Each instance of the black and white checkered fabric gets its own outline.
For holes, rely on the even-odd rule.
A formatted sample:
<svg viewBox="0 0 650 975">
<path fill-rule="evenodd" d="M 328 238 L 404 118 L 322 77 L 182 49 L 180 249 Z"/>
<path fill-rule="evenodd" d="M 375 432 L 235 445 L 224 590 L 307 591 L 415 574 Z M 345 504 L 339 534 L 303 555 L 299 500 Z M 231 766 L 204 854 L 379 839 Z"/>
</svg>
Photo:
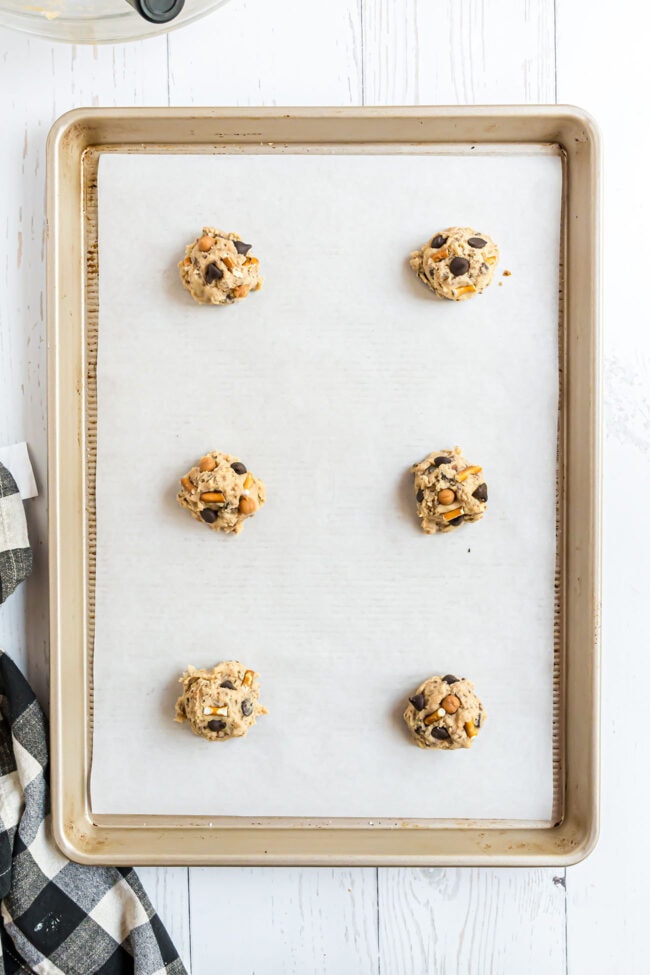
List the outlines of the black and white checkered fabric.
<svg viewBox="0 0 650 975">
<path fill-rule="evenodd" d="M 52 836 L 49 793 L 48 732 L 46 720 L 27 681 L 9 657 L 0 650 L 0 975 L 19 973 L 57 975 L 186 975 L 185 968 L 133 870 L 77 865 L 59 853 Z M 1 603 L 31 571 L 31 551 L 28 544 L 23 504 L 10 474 L 0 463 L 0 599 Z"/>
<path fill-rule="evenodd" d="M 69 862 L 59 851 L 52 838 L 49 805 L 47 728 L 43 713 L 28 683 L 8 656 L 0 651 L 0 892 L 2 957 L 0 964 L 1 975 L 23 972 L 55 975 L 184 975 L 185 969 L 133 870 L 85 866 Z"/>
<path fill-rule="evenodd" d="M 14 479 L 6 467 L 0 464 L 0 603 L 4 602 L 20 582 L 30 574 L 32 567 L 32 554 L 29 545 L 23 504 Z"/>
</svg>

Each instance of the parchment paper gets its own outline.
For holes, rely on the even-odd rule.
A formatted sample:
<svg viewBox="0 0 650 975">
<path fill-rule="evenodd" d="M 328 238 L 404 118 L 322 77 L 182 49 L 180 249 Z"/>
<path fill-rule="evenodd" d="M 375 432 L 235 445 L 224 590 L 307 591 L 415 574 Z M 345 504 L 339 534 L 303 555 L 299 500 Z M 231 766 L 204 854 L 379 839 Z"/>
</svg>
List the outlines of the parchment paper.
<svg viewBox="0 0 650 975">
<path fill-rule="evenodd" d="M 92 807 L 101 813 L 549 819 L 552 805 L 552 701 L 557 399 L 557 343 L 561 162 L 552 151 L 483 154 L 469 149 L 456 154 L 294 155 L 103 155 L 99 172 L 100 335 L 98 368 L 97 565 Z M 262 701 L 270 711 L 245 739 L 218 745 L 202 741 L 172 720 L 179 675 L 188 663 L 207 667 L 224 658 L 237 658 L 262 673 Z M 192 520 L 175 502 L 179 477 L 209 448 L 235 453 L 268 484 L 268 503 L 238 537 L 219 537 Z M 428 453 L 457 444 L 484 469 L 490 497 L 486 518 L 449 536 L 424 536 L 417 525 L 408 466 Z M 451 223 L 491 233 L 503 255 L 494 282 L 485 294 L 459 305 L 434 299 L 406 266 L 409 251 Z M 182 291 L 175 264 L 204 223 L 240 233 L 261 260 L 265 288 L 232 308 L 199 307 Z M 408 696 L 427 675 L 449 672 L 472 678 L 488 712 L 488 721 L 471 751 L 427 752 L 410 744 L 400 715 Z"/>
</svg>

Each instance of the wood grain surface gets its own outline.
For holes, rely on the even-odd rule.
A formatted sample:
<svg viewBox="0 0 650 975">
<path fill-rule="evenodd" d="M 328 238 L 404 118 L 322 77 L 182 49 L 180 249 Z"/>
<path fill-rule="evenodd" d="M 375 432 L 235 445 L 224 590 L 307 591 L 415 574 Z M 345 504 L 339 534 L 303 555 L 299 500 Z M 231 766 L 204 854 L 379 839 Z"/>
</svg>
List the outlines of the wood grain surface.
<svg viewBox="0 0 650 975">
<path fill-rule="evenodd" d="M 308 105 L 574 102 L 592 111 L 602 124 L 607 141 L 606 258 L 620 262 L 619 244 L 634 238 L 639 262 L 650 203 L 640 181 L 650 142 L 645 118 L 647 12 L 638 2 L 584 4 L 579 0 L 348 0 L 309 4 L 301 0 L 232 0 L 222 11 L 165 38 L 115 47 L 83 47 L 49 43 L 0 29 L 0 115 L 3 124 L 0 175 L 0 443 L 28 440 L 41 494 L 27 505 L 36 568 L 32 580 L 0 608 L 0 643 L 25 670 L 44 704 L 47 696 L 46 450 L 44 280 L 44 147 L 50 123 L 69 108 L 85 105 Z M 643 708 L 630 701 L 650 671 L 643 603 L 650 566 L 650 522 L 642 501 L 639 515 L 630 512 L 605 534 L 605 643 L 617 663 L 605 661 L 604 687 L 614 685 L 623 698 L 604 708 L 604 786 L 602 839 L 588 862 L 570 870 L 264 869 L 142 869 L 142 879 L 193 975 L 227 971 L 232 975 L 332 973 L 338 975 L 548 975 L 646 971 L 644 880 L 650 861 L 640 817 L 647 804 L 641 728 L 629 733 L 629 718 L 643 726 Z M 613 489 L 624 471 L 628 484 L 647 484 L 650 465 L 650 330 L 639 306 L 643 285 L 626 265 L 625 288 L 605 295 L 613 323 L 606 340 L 606 457 L 605 510 L 622 502 Z"/>
</svg>

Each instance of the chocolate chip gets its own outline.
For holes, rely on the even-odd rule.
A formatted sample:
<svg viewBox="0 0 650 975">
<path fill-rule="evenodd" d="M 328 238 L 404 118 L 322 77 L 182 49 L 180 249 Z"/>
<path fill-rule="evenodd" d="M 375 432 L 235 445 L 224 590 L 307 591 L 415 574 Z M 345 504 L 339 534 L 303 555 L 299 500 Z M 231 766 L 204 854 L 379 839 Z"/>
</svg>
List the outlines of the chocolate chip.
<svg viewBox="0 0 650 975">
<path fill-rule="evenodd" d="M 224 273 L 214 261 L 206 266 L 204 275 L 205 283 L 209 285 L 222 279 L 224 275 Z"/>
<path fill-rule="evenodd" d="M 416 498 L 417 502 L 422 502 L 424 498 L 424 492 L 421 488 L 417 491 Z"/>
<path fill-rule="evenodd" d="M 247 468 L 243 463 L 239 462 L 235 462 L 230 465 L 233 470 L 238 474 L 242 475 L 247 473 Z"/>
<path fill-rule="evenodd" d="M 478 728 L 480 728 L 481 722 L 481 714 L 479 713 L 475 722 L 475 726 Z"/>
<path fill-rule="evenodd" d="M 480 249 L 487 245 L 487 241 L 480 237 L 470 237 L 467 242 L 472 248 Z"/>
<path fill-rule="evenodd" d="M 448 464 L 452 463 L 452 459 L 450 457 L 442 455 L 434 458 L 434 465 L 436 468 L 444 464 Z"/>
<path fill-rule="evenodd" d="M 214 523 L 217 519 L 217 512 L 211 509 L 206 508 L 200 512 L 200 516 L 206 523 L 210 524 Z"/>
<path fill-rule="evenodd" d="M 214 732 L 218 732 L 226 728 L 226 721 L 213 719 L 208 722 L 207 726 L 210 731 Z"/>
<path fill-rule="evenodd" d="M 417 711 L 423 710 L 425 706 L 425 699 L 423 693 L 419 693 L 408 699 L 409 701 Z"/>
<path fill-rule="evenodd" d="M 446 243 L 448 238 L 441 234 L 437 234 L 431 241 L 431 248 L 435 249 L 439 249 Z"/>
<path fill-rule="evenodd" d="M 235 686 L 233 684 L 230 680 L 224 680 L 220 685 L 221 688 L 225 688 L 235 690 Z"/>
<path fill-rule="evenodd" d="M 253 712 L 253 704 L 250 698 L 242 701 L 241 708 L 243 716 L 246 717 L 250 716 Z"/>
<path fill-rule="evenodd" d="M 433 737 L 439 740 L 446 740 L 450 738 L 449 733 L 446 728 L 442 727 L 433 727 L 431 733 Z"/>
<path fill-rule="evenodd" d="M 445 682 L 449 684 L 453 684 L 459 680 L 455 675 L 451 674 L 447 674 L 441 679 Z"/>
<path fill-rule="evenodd" d="M 238 253 L 242 255 L 246 255 L 253 246 L 242 241 L 236 240 L 233 242 Z"/>
<path fill-rule="evenodd" d="M 481 483 L 475 490 L 472 494 L 473 497 L 482 502 L 487 502 L 488 498 L 488 492 L 486 483 Z"/>
<path fill-rule="evenodd" d="M 447 524 L 455 527 L 461 524 L 464 520 L 464 515 L 460 515 L 460 516 L 451 520 L 447 522 Z"/>
<path fill-rule="evenodd" d="M 455 257 L 450 261 L 449 268 L 453 276 L 459 276 L 465 274 L 469 269 L 469 261 L 465 258 L 459 257 Z"/>
</svg>

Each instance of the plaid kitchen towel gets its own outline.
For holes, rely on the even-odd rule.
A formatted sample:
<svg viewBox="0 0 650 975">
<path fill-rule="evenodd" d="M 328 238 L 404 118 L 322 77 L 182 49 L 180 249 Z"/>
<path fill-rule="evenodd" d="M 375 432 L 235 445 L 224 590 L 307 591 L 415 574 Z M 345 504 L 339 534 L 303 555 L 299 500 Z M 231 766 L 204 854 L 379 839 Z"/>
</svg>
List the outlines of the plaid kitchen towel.
<svg viewBox="0 0 650 975">
<path fill-rule="evenodd" d="M 4 602 L 20 582 L 30 574 L 32 567 L 32 554 L 29 545 L 23 504 L 14 479 L 8 470 L 0 462 L 0 603 Z"/>
<path fill-rule="evenodd" d="M 47 722 L 30 687 L 12 660 L 0 651 L 0 881 L 2 954 L 0 972 L 55 975 L 185 975 L 185 968 L 133 870 L 79 865 L 68 860 L 58 851 L 52 836 L 49 804 Z"/>
<path fill-rule="evenodd" d="M 58 850 L 52 836 L 49 794 L 48 730 L 45 718 L 27 681 L 10 658 L 0 650 L 0 975 L 23 973 L 53 975 L 186 975 L 184 966 L 133 870 L 78 865 L 69 861 Z M 13 479 L 0 463 L 0 603 L 30 571 L 31 562 L 22 503 Z"/>
</svg>

